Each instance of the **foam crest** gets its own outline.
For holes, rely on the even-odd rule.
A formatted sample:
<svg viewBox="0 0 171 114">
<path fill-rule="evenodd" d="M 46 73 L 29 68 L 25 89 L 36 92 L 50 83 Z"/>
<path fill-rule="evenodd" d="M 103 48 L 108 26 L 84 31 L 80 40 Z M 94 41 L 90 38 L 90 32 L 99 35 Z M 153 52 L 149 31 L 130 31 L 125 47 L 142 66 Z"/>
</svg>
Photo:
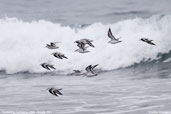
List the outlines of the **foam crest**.
<svg viewBox="0 0 171 114">
<path fill-rule="evenodd" d="M 0 70 L 4 70 L 8 73 L 13 73 L 26 71 L 33 72 L 47 72 L 39 64 L 43 62 L 48 62 L 54 64 L 58 72 L 59 71 L 70 72 L 74 69 L 81 69 L 85 68 L 88 64 L 99 64 L 99 68 L 103 70 L 111 70 L 119 68 L 123 68 L 148 59 L 157 59 L 158 53 L 168 53 L 171 49 L 171 37 L 170 39 L 171 31 L 171 15 L 158 15 L 152 17 L 148 19 L 143 19 L 139 18 L 126 20 L 122 21 L 112 24 L 105 25 L 101 23 L 95 23 L 84 28 L 72 28 L 68 26 L 62 26 L 58 24 L 47 21 L 41 20 L 37 22 L 36 21 L 30 22 L 24 22 L 21 20 L 13 18 L 13 19 L 10 18 L 0 19 Z M 77 49 L 76 43 L 75 45 L 74 41 L 82 38 L 88 38 L 94 40 L 93 44 L 95 45 L 95 48 L 87 48 L 91 51 L 90 53 L 82 54 L 73 51 Z M 109 26 L 112 30 L 113 34 L 117 37 L 123 37 L 120 39 L 124 42 L 113 45 L 108 43 L 110 39 L 107 37 L 107 33 Z M 55 50 L 49 50 L 44 46 L 51 41 L 55 41 L 62 42 L 58 44 L 60 48 Z M 64 53 L 69 59 L 67 60 L 60 60 L 52 56 L 51 53 L 56 52 L 56 51 Z M 142 37 L 147 37 L 154 40 L 157 46 L 152 46 L 138 40 Z"/>
</svg>

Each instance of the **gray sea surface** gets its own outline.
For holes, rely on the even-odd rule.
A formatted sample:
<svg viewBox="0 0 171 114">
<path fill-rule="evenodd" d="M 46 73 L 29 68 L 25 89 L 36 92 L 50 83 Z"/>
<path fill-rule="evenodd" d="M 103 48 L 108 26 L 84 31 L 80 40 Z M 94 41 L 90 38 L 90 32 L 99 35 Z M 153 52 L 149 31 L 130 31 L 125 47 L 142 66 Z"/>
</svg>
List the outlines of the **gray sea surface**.
<svg viewBox="0 0 171 114">
<path fill-rule="evenodd" d="M 0 108 L 1 114 L 4 114 L 10 111 L 17 114 L 17 113 L 24 112 L 28 114 L 31 114 L 31 112 L 37 113 L 60 114 L 147 114 L 151 112 L 162 112 L 166 112 L 170 113 L 171 101 L 171 89 L 170 91 L 171 83 L 171 63 L 161 63 L 163 64 L 140 65 L 133 67 L 107 72 L 102 72 L 97 76 L 93 77 L 73 76 L 66 75 L 44 74 L 31 74 L 23 73 L 12 75 L 4 75 L 2 72 L 0 82 L 1 86 L 0 91 Z M 49 87 L 62 88 L 63 95 L 58 97 L 51 95 L 46 89 Z"/>
<path fill-rule="evenodd" d="M 15 17 L 19 19 L 21 19 L 25 21 L 31 21 L 46 20 L 66 25 L 79 24 L 90 24 L 98 22 L 107 23 L 114 23 L 114 22 L 130 18 L 141 17 L 146 18 L 156 14 L 162 14 L 166 15 L 171 13 L 171 1 L 169 0 L 0 0 L 0 18 L 9 17 Z"/>
</svg>

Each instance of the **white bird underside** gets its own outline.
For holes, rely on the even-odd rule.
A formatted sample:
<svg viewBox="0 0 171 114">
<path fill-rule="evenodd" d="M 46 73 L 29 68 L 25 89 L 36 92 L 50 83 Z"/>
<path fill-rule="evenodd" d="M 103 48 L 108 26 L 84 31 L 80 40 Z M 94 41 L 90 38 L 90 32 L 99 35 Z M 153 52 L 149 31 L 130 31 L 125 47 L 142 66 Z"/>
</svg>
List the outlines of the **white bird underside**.
<svg viewBox="0 0 171 114">
<path fill-rule="evenodd" d="M 121 42 L 123 41 L 112 40 L 107 43 L 116 44 Z"/>
<path fill-rule="evenodd" d="M 117 40 L 112 33 L 110 27 L 108 31 L 108 37 L 112 40 L 107 43 L 109 43 L 114 44 L 122 42 L 123 41 L 118 40 L 121 38 L 117 38 Z"/>
<path fill-rule="evenodd" d="M 86 72 L 88 73 L 84 74 L 88 77 L 98 76 L 97 75 L 97 73 Z"/>
<path fill-rule="evenodd" d="M 59 48 L 59 47 L 47 46 L 48 49 L 55 49 Z"/>
<path fill-rule="evenodd" d="M 74 72 L 69 75 L 78 76 L 79 76 L 83 75 L 82 70 L 73 70 Z"/>
<path fill-rule="evenodd" d="M 86 49 L 78 48 L 80 49 L 75 50 L 75 52 L 84 53 L 86 53 L 91 52 Z"/>
</svg>

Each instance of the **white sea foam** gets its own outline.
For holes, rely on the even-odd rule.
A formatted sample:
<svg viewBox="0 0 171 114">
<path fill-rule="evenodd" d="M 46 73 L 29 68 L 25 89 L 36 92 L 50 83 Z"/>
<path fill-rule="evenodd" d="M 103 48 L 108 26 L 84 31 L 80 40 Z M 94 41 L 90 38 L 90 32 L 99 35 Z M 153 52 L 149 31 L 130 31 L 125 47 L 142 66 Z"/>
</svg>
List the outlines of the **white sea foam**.
<svg viewBox="0 0 171 114">
<path fill-rule="evenodd" d="M 88 64 L 99 64 L 98 67 L 104 70 L 110 70 L 129 66 L 135 63 L 139 63 L 143 59 L 156 59 L 158 53 L 165 53 L 171 50 L 171 15 L 157 15 L 147 19 L 135 18 L 137 19 L 130 19 L 122 21 L 112 24 L 105 25 L 101 23 L 96 23 L 89 26 L 85 28 L 79 29 L 72 28 L 68 26 L 62 26 L 58 24 L 43 20 L 30 22 L 24 22 L 21 20 L 15 18 L 11 19 L 11 18 L 0 19 L 0 70 L 5 70 L 9 73 L 13 73 L 25 71 L 36 72 L 46 72 L 46 70 L 41 67 L 39 63 L 45 62 L 49 62 L 55 65 L 56 69 L 60 71 L 69 71 L 73 69 L 81 69 L 85 68 Z M 74 42 L 76 40 L 80 39 L 82 38 L 88 38 L 94 40 L 93 44 L 95 45 L 95 48 L 89 48 L 90 53 L 82 54 L 74 52 L 74 50 L 78 48 Z M 117 37 L 121 37 L 122 42 L 114 45 L 107 43 L 110 39 L 107 37 L 107 33 L 109 26 L 112 30 L 113 34 Z M 62 42 L 59 45 L 60 48 L 56 50 L 51 50 L 44 48 L 47 43 L 52 41 Z M 50 53 L 57 51 L 64 53 L 69 59 L 67 60 L 60 60 L 53 57 Z M 157 46 L 152 46 L 138 40 L 142 37 L 148 37 L 149 39 L 153 39 Z"/>
<path fill-rule="evenodd" d="M 168 63 L 166 62 L 171 62 L 171 58 L 169 58 L 164 61 L 162 62 Z"/>
</svg>

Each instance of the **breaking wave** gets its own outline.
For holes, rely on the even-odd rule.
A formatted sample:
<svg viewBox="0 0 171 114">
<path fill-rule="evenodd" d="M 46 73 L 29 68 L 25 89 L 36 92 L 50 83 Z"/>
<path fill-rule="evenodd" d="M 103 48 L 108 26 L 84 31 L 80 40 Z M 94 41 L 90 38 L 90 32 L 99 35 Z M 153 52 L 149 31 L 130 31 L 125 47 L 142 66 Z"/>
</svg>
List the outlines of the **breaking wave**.
<svg viewBox="0 0 171 114">
<path fill-rule="evenodd" d="M 14 73 L 27 71 L 33 73 L 41 73 L 48 72 L 39 65 L 43 62 L 48 62 L 55 65 L 57 71 L 69 72 L 74 69 L 81 69 L 85 68 L 88 64 L 99 64 L 99 68 L 103 70 L 112 70 L 120 68 L 124 68 L 143 61 L 153 60 L 157 60 L 166 62 L 171 61 L 170 51 L 171 49 L 171 15 L 156 15 L 147 19 L 137 18 L 133 19 L 129 19 L 112 24 L 108 24 L 96 23 L 90 25 L 84 26 L 62 26 L 59 24 L 43 20 L 30 22 L 24 22 L 16 18 L 10 18 L 0 19 L 0 70 L 4 70 L 8 73 Z M 77 47 L 74 43 L 75 40 L 81 39 L 82 38 L 88 38 L 94 40 L 93 44 L 95 45 L 95 48 L 89 48 L 90 52 L 91 53 L 81 54 L 73 51 L 77 49 Z M 120 39 L 124 42 L 113 45 L 108 43 L 110 39 L 107 37 L 107 33 L 109 26 L 112 30 L 113 34 L 117 37 L 123 37 Z M 61 48 L 54 50 L 49 50 L 43 47 L 48 43 L 52 41 L 62 42 L 57 45 Z M 154 40 L 157 46 L 152 46 L 139 41 L 140 37 L 147 37 Z M 64 53 L 69 59 L 67 60 L 60 60 L 52 56 L 51 53 L 56 52 L 56 51 Z"/>
</svg>

